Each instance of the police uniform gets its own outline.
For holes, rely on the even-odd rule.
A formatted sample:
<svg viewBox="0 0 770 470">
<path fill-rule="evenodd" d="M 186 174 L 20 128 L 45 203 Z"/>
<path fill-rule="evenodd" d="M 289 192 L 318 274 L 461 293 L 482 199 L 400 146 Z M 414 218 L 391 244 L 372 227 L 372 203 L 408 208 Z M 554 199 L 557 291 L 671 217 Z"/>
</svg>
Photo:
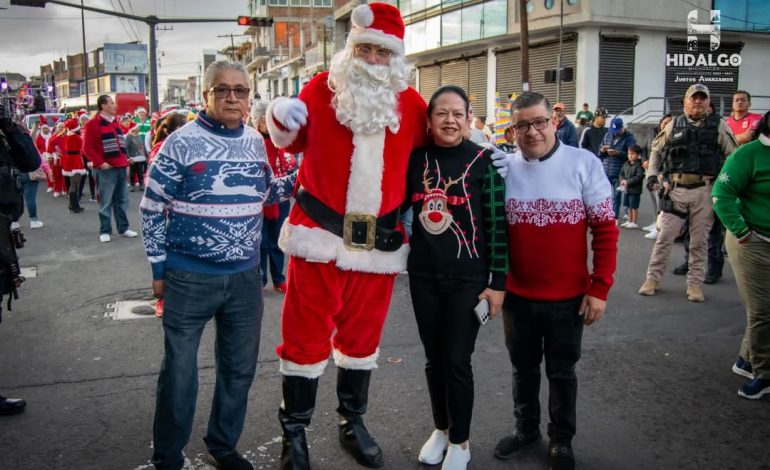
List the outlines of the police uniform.
<svg viewBox="0 0 770 470">
<path fill-rule="evenodd" d="M 712 182 L 718 174 L 725 158 L 737 148 L 737 143 L 732 132 L 723 119 L 714 113 L 695 119 L 685 115 L 676 116 L 653 141 L 647 174 L 648 179 L 662 175 L 671 187 L 661 203 L 660 232 L 653 249 L 647 271 L 645 283 L 638 292 L 644 295 L 653 295 L 664 273 L 674 241 L 684 225 L 685 221 L 689 221 L 690 239 L 689 268 L 687 275 L 688 299 L 694 301 L 704 301 L 700 288 L 704 280 L 708 246 L 708 237 L 714 218 L 710 194 Z M 687 97 L 699 92 L 709 96 L 708 88 L 697 83 L 688 89 Z"/>
</svg>

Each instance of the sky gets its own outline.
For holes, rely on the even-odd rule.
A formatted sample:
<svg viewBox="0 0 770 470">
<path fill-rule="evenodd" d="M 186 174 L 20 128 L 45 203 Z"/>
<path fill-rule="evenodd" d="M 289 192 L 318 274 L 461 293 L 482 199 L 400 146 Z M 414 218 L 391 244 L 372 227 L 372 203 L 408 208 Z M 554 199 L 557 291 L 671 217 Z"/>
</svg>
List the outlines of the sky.
<svg viewBox="0 0 770 470">
<path fill-rule="evenodd" d="M 248 0 L 83 0 L 86 6 L 122 12 L 121 6 L 130 14 L 140 16 L 155 15 L 161 18 L 232 18 L 232 23 L 160 24 L 157 33 L 159 64 L 159 78 L 161 89 L 168 78 L 184 79 L 192 75 L 197 75 L 203 49 L 221 49 L 230 45 L 230 39 L 216 37 L 225 34 L 242 34 L 245 28 L 236 25 L 236 16 L 248 14 Z M 16 72 L 26 76 L 39 75 L 40 65 L 52 63 L 56 59 L 82 52 L 80 9 L 52 4 L 42 8 L 11 6 L 9 0 L 0 0 L 0 72 Z M 145 45 L 149 40 L 149 29 L 146 24 L 130 20 L 124 20 L 91 12 L 85 12 L 86 47 L 89 52 L 106 42 L 121 43 L 138 39 Z M 79 5 L 81 0 L 62 0 Z M 235 39 L 236 43 L 245 40 L 246 36 Z M 167 31 L 161 31 L 165 28 L 174 28 Z"/>
</svg>

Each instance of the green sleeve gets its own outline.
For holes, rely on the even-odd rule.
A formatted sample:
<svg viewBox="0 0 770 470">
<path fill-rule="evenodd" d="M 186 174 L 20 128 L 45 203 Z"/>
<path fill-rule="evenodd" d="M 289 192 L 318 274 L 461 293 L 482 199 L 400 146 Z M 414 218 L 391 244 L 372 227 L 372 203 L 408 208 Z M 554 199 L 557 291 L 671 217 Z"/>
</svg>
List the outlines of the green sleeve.
<svg viewBox="0 0 770 470">
<path fill-rule="evenodd" d="M 509 265 L 507 241 L 507 226 L 505 210 L 505 185 L 503 180 L 490 162 L 487 168 L 482 189 L 483 215 L 491 280 L 489 287 L 495 290 L 505 290 L 505 279 L 509 269 Z"/>
<path fill-rule="evenodd" d="M 746 147 L 743 147 L 729 155 L 721 171 L 716 180 L 712 189 L 713 209 L 726 228 L 739 239 L 750 233 L 751 229 L 747 225 L 740 211 L 740 196 L 750 182 L 753 163 L 750 152 L 746 151 Z"/>
</svg>

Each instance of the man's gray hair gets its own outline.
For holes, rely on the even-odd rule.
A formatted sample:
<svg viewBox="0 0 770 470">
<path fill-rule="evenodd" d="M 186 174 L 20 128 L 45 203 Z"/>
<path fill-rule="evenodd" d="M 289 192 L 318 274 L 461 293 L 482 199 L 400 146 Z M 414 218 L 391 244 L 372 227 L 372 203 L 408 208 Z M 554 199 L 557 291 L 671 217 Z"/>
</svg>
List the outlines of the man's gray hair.
<svg viewBox="0 0 770 470">
<path fill-rule="evenodd" d="M 207 68 L 204 75 L 202 85 L 202 91 L 208 91 L 213 85 L 215 80 L 219 73 L 225 70 L 231 69 L 239 71 L 243 74 L 248 84 L 249 80 L 249 76 L 246 68 L 241 62 L 232 62 L 225 60 L 221 60 L 211 63 Z"/>
<path fill-rule="evenodd" d="M 511 112 L 540 105 L 544 105 L 547 111 L 551 111 L 551 107 L 547 98 L 542 94 L 535 92 L 524 92 L 515 99 L 511 105 Z"/>
</svg>

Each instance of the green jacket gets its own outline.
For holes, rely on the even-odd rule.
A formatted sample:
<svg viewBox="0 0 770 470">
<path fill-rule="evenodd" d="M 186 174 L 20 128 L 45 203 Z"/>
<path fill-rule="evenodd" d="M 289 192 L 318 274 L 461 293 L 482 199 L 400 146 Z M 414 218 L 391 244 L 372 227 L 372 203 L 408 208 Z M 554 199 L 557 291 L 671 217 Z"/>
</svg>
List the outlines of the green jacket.
<svg viewBox="0 0 770 470">
<path fill-rule="evenodd" d="M 753 231 L 765 237 L 770 237 L 770 139 L 765 137 L 743 145 L 729 155 L 712 189 L 713 205 L 714 210 L 724 225 L 739 239 L 747 236 Z"/>
</svg>

